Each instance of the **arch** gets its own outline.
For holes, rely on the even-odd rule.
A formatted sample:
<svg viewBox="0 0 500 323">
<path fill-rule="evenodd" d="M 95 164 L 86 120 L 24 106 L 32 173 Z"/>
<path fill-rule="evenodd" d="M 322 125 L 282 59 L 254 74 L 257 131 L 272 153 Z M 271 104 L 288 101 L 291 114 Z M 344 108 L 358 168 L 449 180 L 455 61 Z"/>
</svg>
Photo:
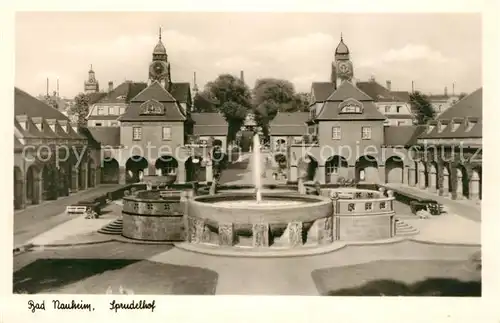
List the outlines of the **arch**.
<svg viewBox="0 0 500 323">
<path fill-rule="evenodd" d="M 436 162 L 435 161 L 431 161 L 430 163 L 429 161 L 429 168 L 428 177 L 429 177 L 428 181 L 429 187 L 433 190 L 438 188 L 438 166 Z"/>
<path fill-rule="evenodd" d="M 20 168 L 16 166 L 15 165 L 13 171 L 14 181 L 14 185 L 13 189 L 14 195 L 14 208 L 15 210 L 23 208 L 24 204 L 24 192 L 23 177 L 22 172 Z"/>
<path fill-rule="evenodd" d="M 188 158 L 185 162 L 186 180 L 188 182 L 195 181 L 199 182 L 199 181 L 203 182 L 206 181 L 206 168 L 204 165 L 206 161 L 204 161 L 202 157 L 197 155 L 198 156 L 192 156 Z"/>
<path fill-rule="evenodd" d="M 40 203 L 40 187 L 39 183 L 40 171 L 34 164 L 28 167 L 26 174 L 26 204 L 36 204 Z"/>
<path fill-rule="evenodd" d="M 299 177 L 303 178 L 306 181 L 313 181 L 315 177 L 318 167 L 318 163 L 316 159 L 312 156 L 309 154 L 305 154 L 307 155 L 300 159 L 299 163 L 300 173 Z"/>
<path fill-rule="evenodd" d="M 60 183 L 59 190 L 59 196 L 68 196 L 69 194 L 70 187 L 71 183 L 71 174 L 69 170 L 67 169 L 71 170 L 71 165 L 68 165 L 68 164 L 67 160 L 66 162 L 62 162 L 59 166 L 57 170 L 58 172 L 58 178 Z"/>
<path fill-rule="evenodd" d="M 336 182 L 337 177 L 342 177 L 347 178 L 348 172 L 348 163 L 346 159 L 342 156 L 338 155 L 335 155 L 328 158 L 325 163 L 325 179 L 326 183 Z"/>
<path fill-rule="evenodd" d="M 222 147 L 223 144 L 221 140 L 219 139 L 214 139 L 212 143 L 213 146 L 216 147 Z"/>
<path fill-rule="evenodd" d="M 421 161 L 419 161 L 418 164 L 418 168 L 417 168 L 419 176 L 419 187 L 422 189 L 428 187 L 428 172 L 427 165 Z"/>
<path fill-rule="evenodd" d="M 85 177 L 87 165 L 82 162 L 84 161 L 82 161 L 77 169 L 78 175 L 78 189 L 81 190 L 85 189 L 85 182 L 86 178 Z"/>
<path fill-rule="evenodd" d="M 149 165 L 147 159 L 141 156 L 136 155 L 131 157 L 127 160 L 125 165 L 126 169 L 126 182 L 130 183 L 139 182 L 142 180 L 143 172 L 144 174 L 144 169 L 147 169 Z"/>
<path fill-rule="evenodd" d="M 414 181 L 416 186 L 418 186 L 419 182 L 419 168 L 418 170 L 419 165 L 417 161 L 412 162 L 414 163 L 414 168 L 415 170 L 413 175 L 414 177 Z"/>
<path fill-rule="evenodd" d="M 275 151 L 284 151 L 286 148 L 286 144 L 287 146 L 286 140 L 282 138 L 280 138 L 276 140 L 274 146 Z"/>
<path fill-rule="evenodd" d="M 58 187 L 58 183 L 56 170 L 54 166 L 50 164 L 45 164 L 42 169 L 41 173 L 42 189 L 42 200 L 52 200 L 57 198 Z"/>
<path fill-rule="evenodd" d="M 91 158 L 90 157 L 87 163 L 87 187 L 90 188 L 95 186 L 95 163 L 93 159 Z"/>
<path fill-rule="evenodd" d="M 404 162 L 403 161 L 401 157 L 397 156 L 390 156 L 385 162 L 385 182 L 388 183 L 403 183 Z"/>
<path fill-rule="evenodd" d="M 458 190 L 459 193 L 461 188 L 462 197 L 463 196 L 467 198 L 469 197 L 469 180 L 466 167 L 464 165 L 460 164 L 456 166 L 456 183 Z"/>
<path fill-rule="evenodd" d="M 101 183 L 106 184 L 118 184 L 119 182 L 119 164 L 117 160 L 113 158 L 109 160 L 104 160 L 102 164 L 101 177 Z"/>
<path fill-rule="evenodd" d="M 378 170 L 378 164 L 376 158 L 370 155 L 364 155 L 359 157 L 355 164 L 355 180 L 358 182 L 367 182 L 376 183 L 379 181 Z"/>
<path fill-rule="evenodd" d="M 172 175 L 177 175 L 178 169 L 178 161 L 173 157 L 169 155 L 162 155 L 156 160 L 155 164 L 155 168 L 161 172 L 159 173 L 163 176 Z"/>
</svg>

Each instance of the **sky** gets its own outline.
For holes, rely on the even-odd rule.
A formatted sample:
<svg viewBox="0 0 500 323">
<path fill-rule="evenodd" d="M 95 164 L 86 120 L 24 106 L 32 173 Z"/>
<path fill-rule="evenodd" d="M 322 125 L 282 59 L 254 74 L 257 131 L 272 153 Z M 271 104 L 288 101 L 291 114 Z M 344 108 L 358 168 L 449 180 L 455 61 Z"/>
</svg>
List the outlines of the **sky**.
<svg viewBox="0 0 500 323">
<path fill-rule="evenodd" d="M 329 81 L 335 49 L 342 35 L 351 53 L 355 78 L 363 82 L 373 76 L 383 86 L 387 80 L 391 81 L 393 90 L 411 90 L 412 80 L 416 89 L 428 93 L 441 94 L 446 86 L 450 94 L 454 83 L 456 93 L 465 92 L 469 93 L 482 86 L 482 48 L 481 15 L 470 13 L 370 13 L 242 13 L 122 12 L 17 12 L 16 17 L 16 68 L 15 85 L 33 95 L 45 94 L 48 77 L 50 92 L 55 91 L 58 78 L 61 96 L 72 97 L 82 91 L 91 63 L 102 90 L 106 89 L 110 80 L 116 86 L 125 80 L 146 81 L 154 47 L 158 40 L 159 27 L 162 27 L 162 39 L 167 50 L 173 82 L 193 82 L 193 73 L 196 72 L 198 88 L 225 72 L 237 76 L 244 70 L 245 82 L 252 88 L 256 79 L 268 77 L 286 79 L 293 83 L 297 91 L 310 91 L 311 82 Z"/>
</svg>

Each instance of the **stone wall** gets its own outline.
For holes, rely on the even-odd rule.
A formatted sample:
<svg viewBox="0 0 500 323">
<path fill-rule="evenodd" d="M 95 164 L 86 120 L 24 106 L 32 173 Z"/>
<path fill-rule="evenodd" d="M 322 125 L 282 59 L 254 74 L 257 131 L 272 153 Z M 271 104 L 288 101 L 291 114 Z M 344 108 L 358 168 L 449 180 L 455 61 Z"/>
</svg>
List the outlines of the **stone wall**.
<svg viewBox="0 0 500 323">
<path fill-rule="evenodd" d="M 123 236 L 133 239 L 155 241 L 181 241 L 185 239 L 183 215 L 159 216 L 148 216 L 128 214 L 123 213 Z"/>
<path fill-rule="evenodd" d="M 389 214 L 387 215 L 370 215 L 348 216 L 335 216 L 336 222 L 336 240 L 351 241 L 367 241 L 387 239 L 391 238 L 393 236 L 394 226 L 394 215 Z"/>
</svg>

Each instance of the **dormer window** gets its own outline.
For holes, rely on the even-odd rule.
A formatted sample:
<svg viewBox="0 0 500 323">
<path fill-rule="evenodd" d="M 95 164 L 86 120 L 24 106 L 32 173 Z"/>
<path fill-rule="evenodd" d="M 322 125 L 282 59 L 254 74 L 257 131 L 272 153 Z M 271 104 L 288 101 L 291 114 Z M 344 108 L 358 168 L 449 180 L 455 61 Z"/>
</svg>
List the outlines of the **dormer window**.
<svg viewBox="0 0 500 323">
<path fill-rule="evenodd" d="M 17 115 L 16 118 L 22 129 L 26 131 L 28 126 L 28 119 L 27 115 Z"/>
<path fill-rule="evenodd" d="M 66 120 L 59 120 L 59 123 L 62 129 L 67 133 L 68 133 L 68 121 Z"/>
<path fill-rule="evenodd" d="M 456 118 L 452 120 L 452 127 L 451 131 L 454 132 L 458 129 L 463 122 L 463 119 L 458 119 Z"/>
<path fill-rule="evenodd" d="M 477 120 L 475 119 L 467 119 L 466 127 L 465 132 L 467 132 L 471 131 L 473 127 L 477 124 Z"/>
<path fill-rule="evenodd" d="M 447 121 L 449 120 L 440 120 L 438 124 L 438 132 L 442 132 L 447 126 L 449 122 Z"/>
<path fill-rule="evenodd" d="M 32 121 L 35 125 L 39 131 L 43 131 L 43 118 L 41 117 L 34 117 L 33 116 Z"/>
<path fill-rule="evenodd" d="M 56 127 L 56 119 L 47 119 L 46 121 L 49 126 L 51 130 L 51 131 L 56 132 L 55 125 Z"/>
<path fill-rule="evenodd" d="M 427 133 L 431 133 L 434 129 L 435 128 L 435 124 L 428 124 L 427 127 Z"/>
<path fill-rule="evenodd" d="M 99 115 L 104 115 L 104 106 L 98 106 L 97 113 Z"/>
<path fill-rule="evenodd" d="M 117 96 L 116 99 L 121 100 L 125 100 L 126 96 L 124 95 L 119 95 L 121 96 Z"/>
<path fill-rule="evenodd" d="M 340 103 L 339 107 L 340 109 L 340 113 L 352 113 L 359 114 L 363 113 L 363 107 L 362 103 L 354 99 L 348 99 Z"/>
<path fill-rule="evenodd" d="M 141 105 L 141 115 L 163 115 L 164 113 L 164 106 L 159 102 L 155 100 L 148 100 Z"/>
</svg>

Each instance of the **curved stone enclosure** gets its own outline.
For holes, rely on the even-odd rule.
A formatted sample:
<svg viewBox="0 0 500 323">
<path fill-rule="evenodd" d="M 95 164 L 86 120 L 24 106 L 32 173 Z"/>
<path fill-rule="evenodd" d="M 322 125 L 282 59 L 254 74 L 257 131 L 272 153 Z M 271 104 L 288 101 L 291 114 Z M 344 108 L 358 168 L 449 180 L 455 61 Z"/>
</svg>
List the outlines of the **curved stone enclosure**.
<svg viewBox="0 0 500 323">
<path fill-rule="evenodd" d="M 185 237 L 184 229 L 185 200 L 190 191 L 176 191 L 172 190 L 158 191 L 149 190 L 145 191 L 138 191 L 134 194 L 123 198 L 123 207 L 122 211 L 123 223 L 123 228 L 122 235 L 128 238 L 140 240 L 155 241 L 183 241 Z"/>
</svg>

